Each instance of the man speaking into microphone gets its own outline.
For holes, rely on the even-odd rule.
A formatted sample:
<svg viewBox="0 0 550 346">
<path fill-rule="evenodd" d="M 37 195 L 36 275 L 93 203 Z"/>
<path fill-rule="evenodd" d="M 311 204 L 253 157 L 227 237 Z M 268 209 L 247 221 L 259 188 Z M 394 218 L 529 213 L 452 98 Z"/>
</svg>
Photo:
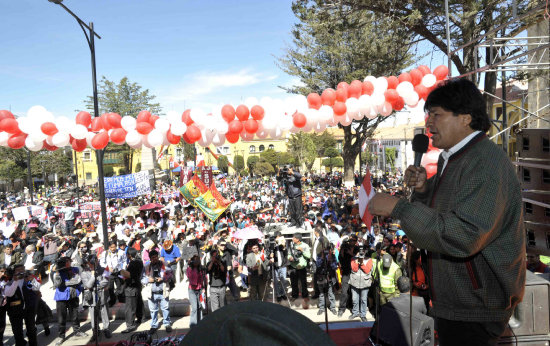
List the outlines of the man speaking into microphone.
<svg viewBox="0 0 550 346">
<path fill-rule="evenodd" d="M 428 267 L 429 285 L 440 345 L 495 345 L 503 332 L 516 306 L 523 297 L 525 282 L 525 236 L 523 228 L 522 203 L 520 185 L 513 167 L 505 152 L 485 136 L 490 127 L 490 122 L 481 93 L 473 83 L 465 79 L 456 79 L 445 82 L 429 94 L 424 107 L 428 114 L 426 127 L 432 134 L 433 146 L 444 150 L 439 157 L 437 174 L 428 179 L 424 167 L 408 166 L 404 180 L 415 189 L 410 202 L 385 194 L 376 194 L 367 206 L 373 215 L 390 216 L 401 220 L 401 226 L 415 246 L 428 251 Z"/>
</svg>

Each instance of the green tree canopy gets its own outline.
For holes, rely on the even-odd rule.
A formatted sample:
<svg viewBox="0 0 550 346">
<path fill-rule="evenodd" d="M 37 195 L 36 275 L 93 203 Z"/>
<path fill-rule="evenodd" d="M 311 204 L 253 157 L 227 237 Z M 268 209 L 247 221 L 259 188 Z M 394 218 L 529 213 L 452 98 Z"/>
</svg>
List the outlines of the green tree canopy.
<svg viewBox="0 0 550 346">
<path fill-rule="evenodd" d="M 273 174 L 275 171 L 273 167 L 269 162 L 265 161 L 260 161 L 255 164 L 254 169 L 254 174 L 262 176 L 269 175 Z"/>
<path fill-rule="evenodd" d="M 224 172 L 222 173 L 227 173 L 228 171 L 229 161 L 227 157 L 228 156 L 222 155 L 218 156 L 217 165 L 220 171 Z"/>
<path fill-rule="evenodd" d="M 235 155 L 233 162 L 234 170 L 235 168 L 236 172 L 239 172 L 245 167 L 244 160 L 243 156 L 239 155 Z"/>
<path fill-rule="evenodd" d="M 248 171 L 253 174 L 254 172 L 254 167 L 259 160 L 260 162 L 260 158 L 257 156 L 249 156 L 247 159 L 247 163 Z"/>
<path fill-rule="evenodd" d="M 389 164 L 393 172 L 395 169 L 395 164 L 396 156 L 397 151 L 395 147 L 386 147 L 385 149 L 385 153 L 386 163 Z"/>
<path fill-rule="evenodd" d="M 301 166 L 302 162 L 305 165 L 307 170 L 311 171 L 314 162 L 317 156 L 317 150 L 314 142 L 312 138 L 316 136 L 311 133 L 299 132 L 291 135 L 287 143 L 288 152 L 292 154 L 296 159 L 297 163 Z"/>
</svg>

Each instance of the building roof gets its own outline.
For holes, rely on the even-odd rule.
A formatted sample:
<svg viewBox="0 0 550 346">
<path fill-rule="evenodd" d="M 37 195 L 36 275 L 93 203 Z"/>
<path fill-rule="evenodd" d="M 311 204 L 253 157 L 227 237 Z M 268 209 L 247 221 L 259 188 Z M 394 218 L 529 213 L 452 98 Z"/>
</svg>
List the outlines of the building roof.
<svg viewBox="0 0 550 346">
<path fill-rule="evenodd" d="M 414 136 L 414 130 L 417 128 L 425 128 L 425 122 L 423 121 L 416 124 L 405 124 L 387 128 L 377 128 L 373 136 L 373 139 L 401 139 L 412 140 Z"/>
</svg>

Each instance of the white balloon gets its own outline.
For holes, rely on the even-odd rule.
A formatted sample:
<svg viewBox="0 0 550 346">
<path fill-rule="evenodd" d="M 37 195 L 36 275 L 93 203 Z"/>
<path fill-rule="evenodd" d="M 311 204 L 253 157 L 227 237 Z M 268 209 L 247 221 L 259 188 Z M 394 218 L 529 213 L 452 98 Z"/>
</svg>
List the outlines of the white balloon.
<svg viewBox="0 0 550 346">
<path fill-rule="evenodd" d="M 170 124 L 173 124 L 179 121 L 181 121 L 181 116 L 178 112 L 174 111 L 168 111 L 166 117 Z"/>
<path fill-rule="evenodd" d="M 68 145 L 70 140 L 70 137 L 68 133 L 64 132 L 58 132 L 52 136 L 52 140 L 51 140 L 54 146 L 59 147 L 63 147 Z"/>
<path fill-rule="evenodd" d="M 318 111 L 320 121 L 321 119 L 325 122 L 329 121 L 333 116 L 333 108 L 327 105 L 322 105 Z"/>
<path fill-rule="evenodd" d="M 417 104 L 419 100 L 419 95 L 415 92 L 414 91 L 405 95 L 404 100 L 407 105 L 407 106 L 411 107 L 417 105 Z"/>
<path fill-rule="evenodd" d="M 193 108 L 195 109 L 191 109 L 190 114 L 191 119 L 198 125 L 203 124 L 204 120 L 205 120 L 206 114 L 202 109 L 198 108 Z"/>
<path fill-rule="evenodd" d="M 36 142 L 31 139 L 33 138 L 27 137 L 25 141 L 25 146 L 31 151 L 40 151 L 43 147 L 43 141 Z"/>
<path fill-rule="evenodd" d="M 341 124 L 344 126 L 348 126 L 352 123 L 353 119 L 348 115 L 350 114 L 344 114 L 346 115 L 339 117 L 341 118 L 340 123 Z"/>
<path fill-rule="evenodd" d="M 8 144 L 8 140 L 10 135 L 8 133 L 4 132 L 0 132 L 0 146 L 7 146 Z"/>
<path fill-rule="evenodd" d="M 374 92 L 377 93 L 382 93 L 387 90 L 388 84 L 388 83 L 385 77 L 378 77 L 375 82 L 374 84 L 375 90 Z"/>
<path fill-rule="evenodd" d="M 36 105 L 29 108 L 29 110 L 27 112 L 27 117 L 31 119 L 39 119 L 43 117 L 47 112 L 46 108 L 40 105 Z"/>
<path fill-rule="evenodd" d="M 136 149 L 141 149 L 142 147 L 141 138 L 139 142 L 140 143 L 132 144 L 134 145 L 129 145 L 131 148 Z"/>
<path fill-rule="evenodd" d="M 16 119 L 18 124 L 19 129 L 24 133 L 28 134 L 31 131 L 32 127 L 31 120 L 26 117 L 20 117 Z"/>
<path fill-rule="evenodd" d="M 222 145 L 224 144 L 226 139 L 225 135 L 220 134 L 216 133 L 213 137 L 212 140 L 212 144 L 217 147 Z"/>
<path fill-rule="evenodd" d="M 281 137 L 282 133 L 281 129 L 278 127 L 275 128 L 270 130 L 270 137 L 273 139 L 277 139 Z"/>
<path fill-rule="evenodd" d="M 266 139 L 269 134 L 269 132 L 265 129 L 259 129 L 256 133 L 256 137 L 260 139 Z"/>
<path fill-rule="evenodd" d="M 304 115 L 306 116 L 306 125 L 309 125 L 311 129 L 317 122 L 318 124 L 319 116 L 319 111 L 314 109 L 308 109 Z"/>
<path fill-rule="evenodd" d="M 346 103 L 347 113 L 351 115 L 350 116 L 354 118 L 358 115 L 359 111 L 359 100 L 355 98 L 350 98 L 346 100 L 345 105 Z"/>
<path fill-rule="evenodd" d="M 174 122 L 171 126 L 170 130 L 172 134 L 179 136 L 183 135 L 187 130 L 187 127 L 185 123 L 181 122 L 181 120 L 178 121 L 180 122 Z"/>
<path fill-rule="evenodd" d="M 331 119 L 330 118 L 328 122 L 327 123 L 327 127 L 334 127 L 338 125 L 338 121 L 334 115 L 333 115 Z"/>
<path fill-rule="evenodd" d="M 240 137 L 245 141 L 249 141 L 253 140 L 254 136 L 254 134 L 251 134 L 247 132 L 243 129 L 241 133 L 240 132 Z"/>
<path fill-rule="evenodd" d="M 55 145 L 53 143 L 53 136 L 47 136 L 46 140 L 47 144 L 49 144 L 51 146 Z"/>
<path fill-rule="evenodd" d="M 392 106 L 389 102 L 385 102 L 382 106 L 378 106 L 378 110 L 379 114 L 385 117 L 390 115 L 392 112 L 393 111 Z"/>
<path fill-rule="evenodd" d="M 84 125 L 78 124 L 74 126 L 73 126 L 70 132 L 71 136 L 76 139 L 85 139 L 88 132 L 87 128 Z"/>
<path fill-rule="evenodd" d="M 422 79 L 421 84 L 427 88 L 434 86 L 437 80 L 435 75 L 431 74 L 425 74 Z"/>
<path fill-rule="evenodd" d="M 92 132 L 88 132 L 86 136 L 86 141 L 88 146 L 91 147 L 92 147 L 92 140 L 95 135 L 96 134 Z M 47 139 L 46 140 L 47 142 Z"/>
<path fill-rule="evenodd" d="M 406 81 L 399 83 L 398 86 L 397 85 L 396 90 L 399 95 L 400 96 L 404 98 L 407 94 L 414 91 L 414 87 L 411 82 Z"/>
<path fill-rule="evenodd" d="M 313 129 L 314 131 L 318 133 L 322 133 L 326 128 L 326 125 L 324 123 L 320 122 L 318 124 L 317 123 Z"/>
<path fill-rule="evenodd" d="M 258 105 L 259 103 L 257 98 L 253 97 L 249 97 L 245 99 L 244 104 L 245 105 L 249 108 L 249 111 L 254 105 Z"/>
<path fill-rule="evenodd" d="M 225 135 L 228 131 L 228 124 L 223 119 L 216 121 L 216 123 L 215 128 L 218 134 Z"/>
<path fill-rule="evenodd" d="M 121 120 L 121 127 L 126 131 L 129 133 L 130 132 L 136 128 L 136 119 L 130 116 L 123 116 Z"/>
<path fill-rule="evenodd" d="M 371 104 L 371 96 L 364 94 L 366 95 L 361 95 L 359 99 L 359 110 L 361 114 L 366 115 L 370 114 Z"/>
<path fill-rule="evenodd" d="M 54 123 L 59 130 L 67 132 L 75 123 L 73 119 L 73 121 L 66 117 L 62 116 L 57 118 L 54 121 Z"/>
<path fill-rule="evenodd" d="M 135 146 L 139 144 L 141 147 L 141 136 L 136 130 L 132 130 L 128 132 L 126 136 L 126 143 L 131 146 Z"/>
<path fill-rule="evenodd" d="M 163 141 L 163 134 L 161 130 L 155 128 L 147 135 L 147 139 L 149 143 L 152 147 L 156 147 L 162 145 Z"/>
<path fill-rule="evenodd" d="M 29 134 L 28 134 L 32 139 L 34 142 L 43 141 L 47 138 L 47 134 L 46 136 L 41 130 L 36 128 L 32 128 Z"/>
<path fill-rule="evenodd" d="M 290 130 L 291 127 L 292 129 L 293 124 L 292 117 L 288 115 L 286 115 L 282 117 L 282 118 L 279 125 L 280 125 L 281 130 L 286 131 Z"/>
<path fill-rule="evenodd" d="M 373 96 L 372 94 L 371 99 L 372 105 L 376 106 L 380 106 L 384 104 L 386 102 L 385 97 L 383 93 L 373 93 Z"/>
<path fill-rule="evenodd" d="M 374 85 L 376 81 L 376 77 L 375 77 L 371 75 L 370 75 L 366 77 L 365 76 L 364 81 L 369 81 Z"/>
<path fill-rule="evenodd" d="M 313 128 L 313 124 L 307 123 L 306 121 L 306 125 L 303 127 L 301 129 L 302 132 L 306 133 L 310 132 Z"/>
<path fill-rule="evenodd" d="M 150 143 L 148 137 L 150 134 L 149 132 L 149 135 L 141 135 L 141 138 L 142 146 L 144 146 L 148 148 L 152 148 L 153 147 Z"/>
<path fill-rule="evenodd" d="M 170 126 L 170 122 L 165 118 L 160 118 L 156 120 L 155 123 L 154 127 L 162 133 L 164 134 L 169 130 Z"/>
<path fill-rule="evenodd" d="M 52 112 L 47 111 L 45 112 L 47 113 L 43 114 L 42 119 L 44 122 L 55 122 L 55 118 Z"/>
</svg>

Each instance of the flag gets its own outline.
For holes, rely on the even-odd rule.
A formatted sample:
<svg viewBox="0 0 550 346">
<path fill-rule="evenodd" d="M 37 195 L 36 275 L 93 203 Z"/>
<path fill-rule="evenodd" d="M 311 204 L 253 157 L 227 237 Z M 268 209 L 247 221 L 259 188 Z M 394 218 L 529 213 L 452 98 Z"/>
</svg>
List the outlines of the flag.
<svg viewBox="0 0 550 346">
<path fill-rule="evenodd" d="M 216 189 L 214 184 L 212 184 L 209 189 L 194 200 L 197 207 L 201 209 L 206 216 L 212 221 L 214 221 L 229 207 L 230 203 L 225 199 L 221 195 Z"/>
<path fill-rule="evenodd" d="M 371 180 L 371 175 L 368 169 L 364 177 L 359 193 L 359 210 L 362 221 L 367 227 L 369 229 L 370 229 L 373 217 L 368 210 L 367 206 L 369 202 L 373 197 L 375 195 L 375 191 L 372 185 Z"/>
<path fill-rule="evenodd" d="M 203 310 L 206 309 L 206 296 L 204 290 L 201 290 L 201 292 L 199 296 L 199 301 Z"/>
<path fill-rule="evenodd" d="M 181 193 L 188 202 L 196 207 L 195 200 L 203 194 L 208 191 L 208 187 L 194 174 L 193 177 L 185 184 L 179 189 Z"/>
<path fill-rule="evenodd" d="M 203 155 L 201 154 L 197 154 L 196 159 L 197 167 L 205 166 L 206 165 L 204 159 Z"/>
</svg>

